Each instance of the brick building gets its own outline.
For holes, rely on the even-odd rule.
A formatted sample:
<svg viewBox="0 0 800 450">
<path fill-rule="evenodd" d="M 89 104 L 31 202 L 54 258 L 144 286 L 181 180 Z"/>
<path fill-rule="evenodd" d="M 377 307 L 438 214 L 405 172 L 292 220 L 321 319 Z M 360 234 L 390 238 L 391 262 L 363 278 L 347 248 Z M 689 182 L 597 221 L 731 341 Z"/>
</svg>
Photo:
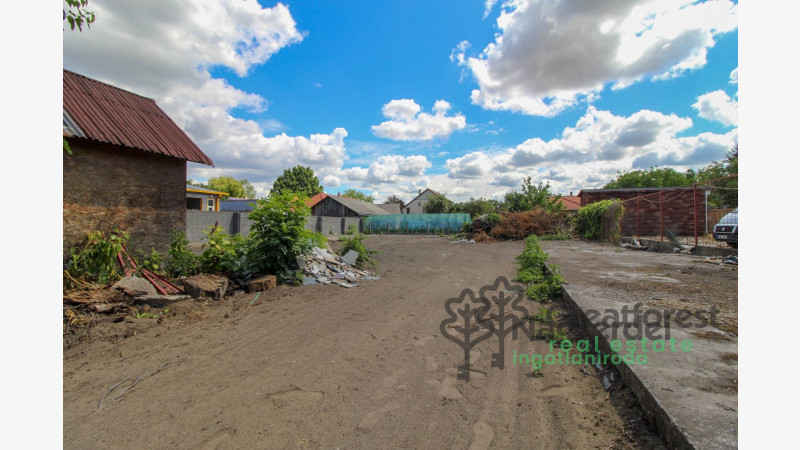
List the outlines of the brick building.
<svg viewBox="0 0 800 450">
<path fill-rule="evenodd" d="M 214 164 L 171 119 L 159 108 L 155 101 L 64 69 L 63 74 L 63 119 L 64 137 L 70 146 L 72 155 L 63 150 L 63 255 L 66 260 L 70 248 L 83 244 L 89 231 L 97 230 L 107 232 L 118 226 L 131 234 L 131 248 L 148 250 L 152 247 L 165 252 L 169 245 L 169 235 L 174 229 L 184 231 L 186 226 L 186 161 L 210 165 Z"/>
</svg>

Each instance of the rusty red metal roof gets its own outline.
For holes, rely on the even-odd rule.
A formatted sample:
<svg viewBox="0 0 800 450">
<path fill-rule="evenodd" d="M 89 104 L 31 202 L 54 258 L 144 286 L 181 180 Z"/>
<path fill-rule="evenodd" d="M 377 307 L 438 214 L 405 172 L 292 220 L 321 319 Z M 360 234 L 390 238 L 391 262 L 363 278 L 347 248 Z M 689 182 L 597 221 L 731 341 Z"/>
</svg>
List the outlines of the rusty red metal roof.
<svg viewBox="0 0 800 450">
<path fill-rule="evenodd" d="M 312 207 L 328 196 L 328 194 L 324 193 L 320 193 L 316 194 L 309 199 L 306 203 L 307 206 Z"/>
<path fill-rule="evenodd" d="M 134 149 L 168 156 L 213 166 L 213 162 L 165 112 L 153 100 L 64 69 L 63 74 L 63 109 L 82 132 L 80 137 L 99 142 L 123 146 Z"/>
<path fill-rule="evenodd" d="M 562 195 L 559 200 L 564 207 L 564 211 L 576 211 L 581 208 L 580 196 L 564 196 Z"/>
</svg>

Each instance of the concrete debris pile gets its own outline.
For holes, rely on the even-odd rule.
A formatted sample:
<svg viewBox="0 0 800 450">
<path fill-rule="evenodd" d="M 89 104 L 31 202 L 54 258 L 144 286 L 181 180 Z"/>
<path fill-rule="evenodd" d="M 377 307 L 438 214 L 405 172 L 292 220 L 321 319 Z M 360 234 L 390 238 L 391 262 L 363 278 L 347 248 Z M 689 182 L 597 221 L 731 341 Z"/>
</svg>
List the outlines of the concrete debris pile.
<svg viewBox="0 0 800 450">
<path fill-rule="evenodd" d="M 473 239 L 468 239 L 470 240 L 464 239 L 457 239 L 459 240 L 454 240 L 449 243 L 454 244 L 473 244 L 478 243 Z"/>
<path fill-rule="evenodd" d="M 359 279 L 379 279 L 379 277 L 367 271 L 361 270 L 354 266 L 358 256 L 357 252 L 351 250 L 341 257 L 324 248 L 316 247 L 310 252 L 297 258 L 297 262 L 304 275 L 303 284 L 307 285 L 320 283 L 327 285 L 333 283 L 347 288 L 356 287 Z"/>
</svg>

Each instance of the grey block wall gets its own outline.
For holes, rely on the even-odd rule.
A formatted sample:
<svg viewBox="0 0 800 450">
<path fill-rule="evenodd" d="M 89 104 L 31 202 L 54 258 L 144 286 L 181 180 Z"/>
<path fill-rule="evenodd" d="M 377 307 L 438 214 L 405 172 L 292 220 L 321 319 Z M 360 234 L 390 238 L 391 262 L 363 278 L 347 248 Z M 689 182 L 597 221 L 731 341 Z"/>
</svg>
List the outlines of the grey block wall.
<svg viewBox="0 0 800 450">
<path fill-rule="evenodd" d="M 356 217 L 340 217 L 318 216 L 312 216 L 307 218 L 306 224 L 306 228 L 312 231 L 319 232 L 325 235 L 338 235 L 343 234 L 352 226 L 360 232 L 363 232 L 363 219 Z"/>
<path fill-rule="evenodd" d="M 186 210 L 186 235 L 190 242 L 201 242 L 205 237 L 205 232 L 216 223 L 228 234 L 240 234 L 246 237 L 249 233 L 252 223 L 247 212 L 221 211 L 217 212 L 211 211 L 204 211 Z M 337 235 L 344 234 L 352 225 L 359 231 L 363 233 L 363 220 L 355 217 L 340 217 L 312 216 L 307 218 L 306 228 L 327 235 Z"/>
<path fill-rule="evenodd" d="M 186 235 L 190 242 L 201 242 L 205 237 L 205 232 L 216 223 L 229 234 L 233 234 L 238 232 L 238 213 L 230 211 L 208 211 L 186 210 Z"/>
</svg>

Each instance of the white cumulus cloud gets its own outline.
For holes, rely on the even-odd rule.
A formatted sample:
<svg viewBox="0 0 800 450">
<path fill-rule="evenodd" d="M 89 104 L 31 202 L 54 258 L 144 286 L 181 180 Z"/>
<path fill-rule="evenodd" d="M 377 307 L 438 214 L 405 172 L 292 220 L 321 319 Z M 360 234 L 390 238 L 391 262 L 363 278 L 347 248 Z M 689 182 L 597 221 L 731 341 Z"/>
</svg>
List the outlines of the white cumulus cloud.
<svg viewBox="0 0 800 450">
<path fill-rule="evenodd" d="M 707 50 L 714 45 L 716 35 L 733 30 L 737 27 L 737 5 L 727 0 L 701 2 L 668 0 L 617 0 L 601 1 L 563 0 L 556 2 L 540 0 L 510 0 L 505 2 L 497 22 L 498 32 L 494 41 L 488 44 L 480 54 L 468 58 L 464 53 L 465 46 L 457 48 L 450 58 L 470 71 L 478 85 L 471 95 L 473 103 L 492 110 L 507 110 L 532 115 L 553 116 L 581 101 L 591 100 L 609 82 L 614 89 L 621 89 L 648 77 L 655 79 L 673 77 L 705 65 Z"/>
<path fill-rule="evenodd" d="M 451 105 L 443 100 L 436 101 L 433 108 L 433 114 L 422 112 L 421 106 L 411 99 L 400 99 L 391 101 L 383 106 L 381 113 L 390 120 L 371 127 L 376 136 L 398 141 L 429 141 L 439 138 L 447 138 L 455 131 L 463 129 L 467 126 L 465 117 L 459 113 L 453 116 L 448 116 L 447 111 L 451 110 Z"/>
<path fill-rule="evenodd" d="M 699 116 L 706 119 L 719 122 L 727 126 L 738 126 L 738 101 L 729 97 L 723 90 L 719 90 L 701 95 L 692 106 L 697 111 Z"/>
</svg>

